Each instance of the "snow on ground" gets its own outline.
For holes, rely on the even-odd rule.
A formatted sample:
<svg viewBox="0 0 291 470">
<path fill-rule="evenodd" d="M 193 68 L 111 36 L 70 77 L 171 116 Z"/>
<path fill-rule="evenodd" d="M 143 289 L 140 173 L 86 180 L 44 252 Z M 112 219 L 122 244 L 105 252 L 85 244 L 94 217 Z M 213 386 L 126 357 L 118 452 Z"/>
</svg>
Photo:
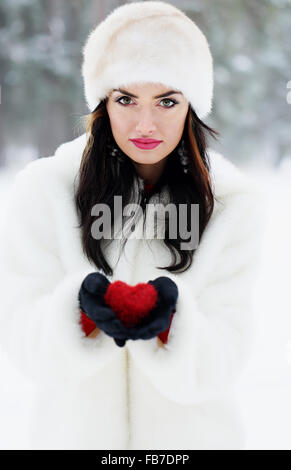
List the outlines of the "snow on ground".
<svg viewBox="0 0 291 470">
<path fill-rule="evenodd" d="M 256 325 L 256 339 L 252 355 L 239 380 L 236 385 L 238 400 L 247 435 L 246 449 L 291 449 L 291 319 L 290 282 L 291 250 L 289 241 L 291 240 L 291 213 L 290 209 L 291 199 L 291 162 L 287 160 L 276 170 L 261 167 L 243 168 L 254 178 L 258 179 L 264 189 L 266 198 L 267 220 L 263 251 L 262 267 L 255 297 Z M 2 378 L 0 394 L 0 449 L 28 449 L 29 445 L 27 436 L 30 416 L 34 398 L 34 385 L 13 368 L 0 349 L 0 373 Z M 2 200 L 11 182 L 16 168 L 0 172 L 0 195 Z"/>
</svg>

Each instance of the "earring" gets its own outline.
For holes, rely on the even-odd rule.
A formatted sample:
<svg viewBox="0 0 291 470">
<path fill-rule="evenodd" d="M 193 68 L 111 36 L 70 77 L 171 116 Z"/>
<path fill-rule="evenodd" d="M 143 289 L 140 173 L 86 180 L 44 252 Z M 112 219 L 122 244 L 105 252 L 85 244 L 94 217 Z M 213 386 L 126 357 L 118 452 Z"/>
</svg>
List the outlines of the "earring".
<svg viewBox="0 0 291 470">
<path fill-rule="evenodd" d="M 183 171 L 184 173 L 188 173 L 189 172 L 189 168 L 188 164 L 189 162 L 189 158 L 188 151 L 187 151 L 184 139 L 182 139 L 181 144 L 178 149 L 177 151 L 180 157 L 180 161 L 182 166 L 183 166 Z"/>
<path fill-rule="evenodd" d="M 123 152 L 117 147 L 113 141 L 108 138 L 107 141 L 106 145 L 110 155 L 119 163 L 121 164 L 122 163 L 125 161 L 125 156 Z"/>
</svg>

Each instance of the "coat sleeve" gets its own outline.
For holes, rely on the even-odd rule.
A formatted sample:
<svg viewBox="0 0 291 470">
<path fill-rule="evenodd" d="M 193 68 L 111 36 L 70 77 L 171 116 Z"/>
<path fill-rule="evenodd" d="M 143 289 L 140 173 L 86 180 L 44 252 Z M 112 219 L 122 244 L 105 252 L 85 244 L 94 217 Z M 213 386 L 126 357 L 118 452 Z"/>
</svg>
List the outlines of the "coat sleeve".
<svg viewBox="0 0 291 470">
<path fill-rule="evenodd" d="M 223 210 L 214 220 L 210 220 L 208 229 L 201 239 L 196 259 L 194 253 L 193 262 L 196 266 L 193 270 L 180 274 L 167 273 L 177 284 L 179 293 L 176 309 L 168 339 L 168 343 L 160 348 L 157 344 L 156 338 L 146 341 L 128 341 L 128 348 L 132 359 L 162 395 L 175 402 L 186 404 L 196 404 L 224 393 L 235 382 L 247 361 L 253 346 L 255 324 L 254 319 L 254 297 L 262 253 L 261 249 L 265 224 L 265 215 L 262 209 L 262 194 L 260 190 L 251 197 L 235 195 L 227 202 Z"/>
<path fill-rule="evenodd" d="M 78 295 L 81 284 L 85 276 L 95 270 L 80 263 L 80 270 L 65 271 L 59 255 L 57 232 L 61 228 L 56 224 L 51 199 L 47 197 L 48 185 L 44 181 L 43 172 L 37 172 L 41 162 L 32 162 L 17 174 L 7 195 L 1 218 L 0 249 L 0 284 L 1 296 L 0 319 L 0 343 L 7 356 L 18 369 L 31 380 L 50 383 L 80 380 L 97 373 L 118 353 L 118 348 L 112 339 L 100 331 L 95 339 L 86 338 L 80 324 L 80 313 Z M 50 178 L 49 173 L 45 178 Z"/>
</svg>

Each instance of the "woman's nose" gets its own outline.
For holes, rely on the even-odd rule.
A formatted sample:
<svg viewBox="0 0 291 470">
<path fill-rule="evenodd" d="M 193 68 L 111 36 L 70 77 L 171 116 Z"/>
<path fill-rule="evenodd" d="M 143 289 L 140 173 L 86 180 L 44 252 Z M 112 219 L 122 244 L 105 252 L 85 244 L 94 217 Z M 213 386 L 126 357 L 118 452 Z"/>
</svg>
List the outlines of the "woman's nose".
<svg viewBox="0 0 291 470">
<path fill-rule="evenodd" d="M 148 135 L 149 134 L 153 133 L 156 129 L 153 118 L 152 113 L 148 111 L 144 111 L 139 116 L 138 120 L 138 124 L 136 126 L 136 131 L 142 134 Z"/>
</svg>

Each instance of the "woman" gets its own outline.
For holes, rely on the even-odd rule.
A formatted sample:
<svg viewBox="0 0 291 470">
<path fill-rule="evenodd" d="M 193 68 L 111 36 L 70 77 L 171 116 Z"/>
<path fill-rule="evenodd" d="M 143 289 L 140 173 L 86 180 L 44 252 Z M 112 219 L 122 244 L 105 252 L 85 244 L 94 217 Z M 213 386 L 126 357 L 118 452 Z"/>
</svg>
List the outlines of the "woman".
<svg viewBox="0 0 291 470">
<path fill-rule="evenodd" d="M 202 121 L 211 111 L 213 82 L 212 59 L 205 36 L 183 12 L 166 2 L 145 2 L 127 4 L 116 9 L 91 32 L 84 48 L 83 74 L 86 99 L 90 110 L 86 133 L 60 146 L 53 156 L 30 162 L 17 176 L 6 203 L 1 235 L 2 300 L 1 323 L 1 343 L 17 366 L 36 383 L 37 398 L 31 429 L 31 447 L 37 449 L 229 449 L 243 447 L 244 436 L 231 389 L 249 355 L 252 335 L 252 297 L 257 269 L 262 228 L 259 190 L 244 174 L 222 156 L 207 147 L 207 137 L 217 133 Z M 178 211 L 179 229 L 175 237 L 169 237 L 172 212 L 165 220 L 163 209 L 169 203 L 178 209 L 183 203 L 188 211 Z M 117 227 L 117 217 L 122 223 L 122 238 L 115 229 L 112 237 L 100 225 L 99 204 L 103 204 L 104 214 L 109 207 L 110 229 Z M 130 218 L 132 207 L 144 210 L 150 203 L 157 208 L 158 222 L 138 211 Z M 115 196 L 122 196 L 122 209 L 133 203 L 126 212 L 113 214 Z M 142 148 L 134 139 L 159 140 L 158 146 Z M 184 236 L 186 228 L 194 228 L 194 242 Z M 157 230 L 152 237 L 144 234 L 144 227 Z M 199 204 L 199 214 L 191 210 Z"/>
</svg>

